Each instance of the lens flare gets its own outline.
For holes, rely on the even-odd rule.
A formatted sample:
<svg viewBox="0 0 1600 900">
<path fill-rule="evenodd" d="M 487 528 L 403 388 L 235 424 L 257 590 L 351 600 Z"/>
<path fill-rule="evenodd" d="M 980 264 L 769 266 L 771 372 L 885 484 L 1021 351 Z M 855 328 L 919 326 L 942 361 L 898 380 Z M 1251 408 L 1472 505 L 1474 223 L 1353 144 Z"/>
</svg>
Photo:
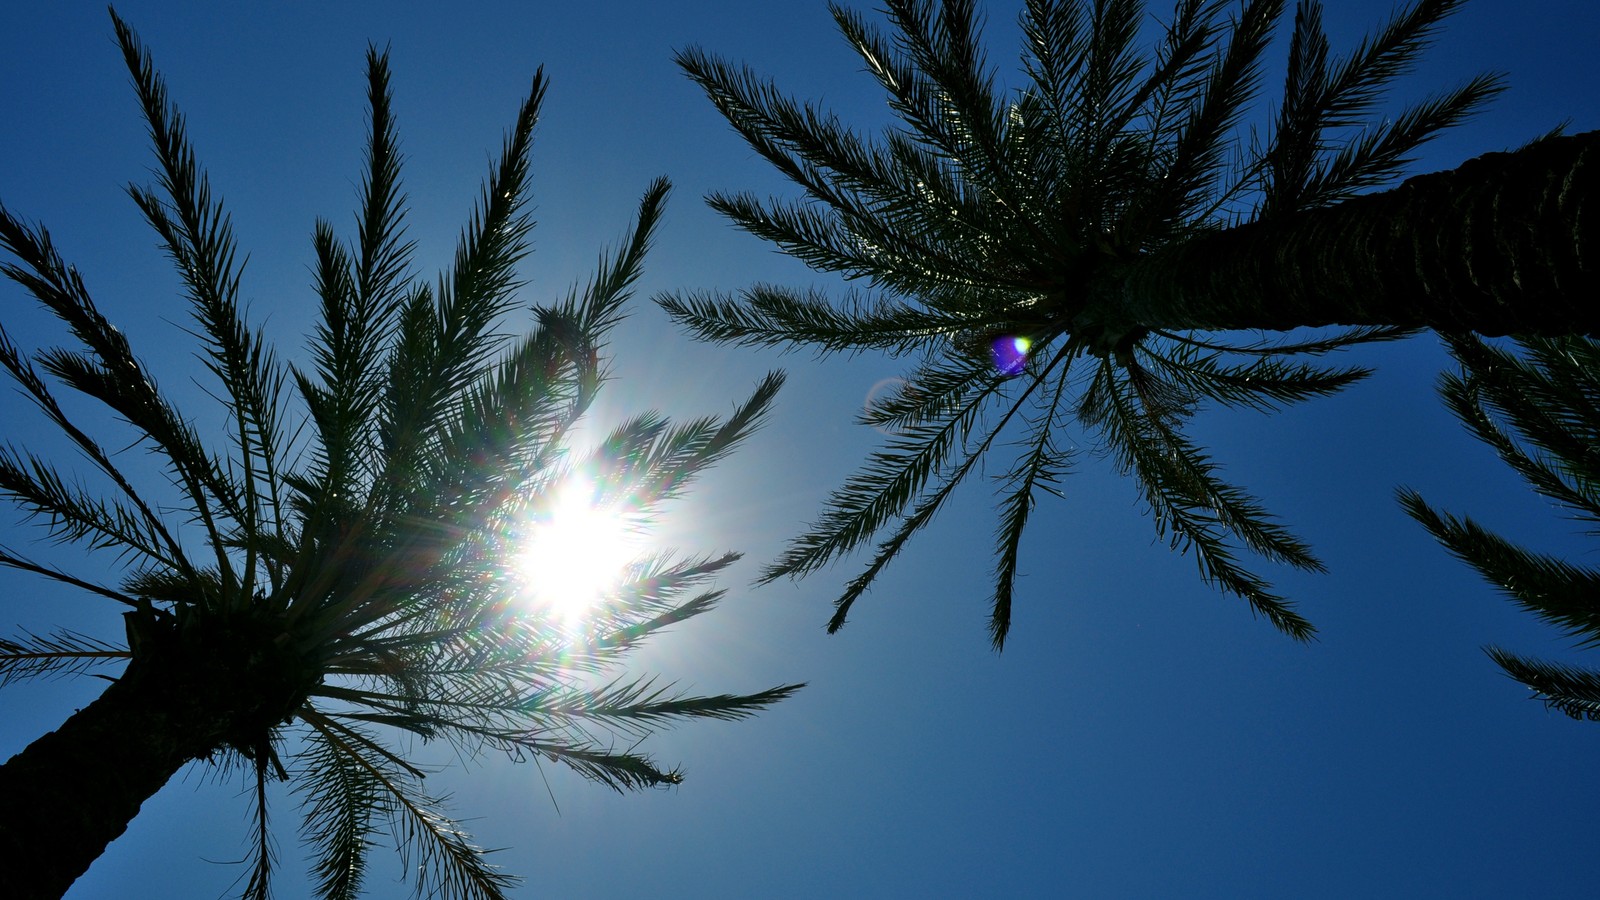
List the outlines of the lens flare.
<svg viewBox="0 0 1600 900">
<path fill-rule="evenodd" d="M 1002 374 L 1010 376 L 1020 374 L 1025 370 L 1032 341 L 1025 337 L 1010 335 L 1002 335 L 991 343 L 991 357 L 996 368 Z"/>
<path fill-rule="evenodd" d="M 617 585 L 628 566 L 640 553 L 639 536 L 630 526 L 627 516 L 618 510 L 597 505 L 595 488 L 589 482 L 577 481 L 564 486 L 547 512 L 530 523 L 516 566 L 530 603 L 553 612 L 570 624 L 584 616 L 596 601 Z"/>
</svg>

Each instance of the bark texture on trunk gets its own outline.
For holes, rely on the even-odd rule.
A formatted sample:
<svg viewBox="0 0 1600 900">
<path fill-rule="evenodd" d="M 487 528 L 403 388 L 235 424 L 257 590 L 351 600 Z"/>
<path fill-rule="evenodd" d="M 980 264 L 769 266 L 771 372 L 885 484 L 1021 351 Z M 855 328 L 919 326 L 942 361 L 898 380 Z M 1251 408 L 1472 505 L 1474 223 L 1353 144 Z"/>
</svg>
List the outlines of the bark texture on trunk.
<svg viewBox="0 0 1600 900">
<path fill-rule="evenodd" d="M 1302 326 L 1371 325 L 1414 327 L 1489 335 L 1600 334 L 1600 131 L 1547 140 L 1515 152 L 1486 154 L 1449 171 L 1414 177 L 1393 190 L 1357 197 L 1332 207 L 1295 214 L 1278 221 L 1253 223 L 1203 236 L 1133 263 L 1094 286 L 1094 293 L 1122 309 L 1124 317 L 1146 327 L 1171 330 L 1288 329 Z"/>
</svg>

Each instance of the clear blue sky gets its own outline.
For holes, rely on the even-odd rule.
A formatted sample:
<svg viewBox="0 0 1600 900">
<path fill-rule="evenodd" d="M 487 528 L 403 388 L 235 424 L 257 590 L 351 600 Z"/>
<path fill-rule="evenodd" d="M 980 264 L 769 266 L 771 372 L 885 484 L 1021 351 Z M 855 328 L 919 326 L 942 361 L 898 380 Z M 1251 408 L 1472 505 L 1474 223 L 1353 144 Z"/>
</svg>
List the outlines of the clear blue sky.
<svg viewBox="0 0 1600 900">
<path fill-rule="evenodd" d="M 163 70 L 250 258 L 244 291 L 285 353 L 299 352 L 312 313 L 310 232 L 316 216 L 350 224 L 364 123 L 362 53 L 368 41 L 389 45 L 420 267 L 442 265 L 536 65 L 552 83 L 536 143 L 530 300 L 559 295 L 621 231 L 648 179 L 665 173 L 677 187 L 634 314 L 616 344 L 618 378 L 601 404 L 610 416 L 657 407 L 677 416 L 726 411 L 771 366 L 792 372 L 772 422 L 669 516 L 670 538 L 688 548 L 747 550 L 726 605 L 653 646 L 635 665 L 714 693 L 806 679 L 809 689 L 752 722 L 688 726 L 652 739 L 659 759 L 684 764 L 689 780 L 677 790 L 620 797 L 549 766 L 540 771 L 488 758 L 428 779 L 508 868 L 527 877 L 524 897 L 1592 897 L 1600 728 L 1546 712 L 1480 652 L 1490 641 L 1528 655 L 1583 659 L 1444 555 L 1392 502 L 1397 483 L 1537 546 L 1593 560 L 1594 549 L 1447 417 L 1431 389 L 1445 358 L 1431 337 L 1362 352 L 1381 374 L 1340 396 L 1276 416 L 1204 415 L 1196 435 L 1317 547 L 1333 572 L 1320 578 L 1270 571 L 1322 631 L 1319 643 L 1298 646 L 1197 580 L 1194 563 L 1156 543 L 1131 486 L 1089 456 L 1065 484 L 1069 500 L 1041 505 L 1024 549 L 1022 586 L 1007 652 L 990 653 L 984 632 L 993 514 L 981 487 L 947 510 L 833 638 L 821 630 L 848 567 L 753 591 L 744 585 L 872 445 L 873 433 L 850 422 L 874 383 L 900 371 L 897 362 L 870 357 L 824 363 L 692 344 L 642 298 L 658 290 L 817 282 L 808 271 L 716 219 L 698 199 L 713 188 L 788 192 L 669 62 L 672 49 L 692 43 L 743 60 L 859 123 L 881 122 L 885 109 L 817 1 L 593 3 L 121 4 Z M 186 403 L 205 405 L 171 272 L 120 187 L 146 178 L 151 159 L 105 12 L 94 3 L 11 3 L 0 17 L 0 197 L 17 213 L 45 222 L 110 314 Z M 1415 99 L 1488 68 L 1508 73 L 1510 90 L 1483 115 L 1430 147 L 1419 171 L 1520 144 L 1568 118 L 1576 131 L 1598 128 L 1600 5 L 1588 0 L 1472 0 L 1400 92 Z M 173 780 L 69 895 L 75 899 L 219 896 L 239 876 L 246 836 L 243 778 L 191 766 Z M 120 633 L 119 610 L 15 572 L 0 572 L 0 625 Z M 98 694 L 101 681 L 27 683 L 0 693 L 0 758 L 6 758 Z M 1388 16 L 1390 0 L 1339 0 L 1327 14 L 1337 48 Z M 0 288 L 0 314 L 23 345 L 58 340 L 17 289 Z M 292 798 L 278 797 L 282 897 L 303 891 Z M 991 58 L 1014 80 L 1016 0 L 990 3 Z M 0 437 L 54 453 L 17 396 L 2 392 Z M 374 856 L 370 897 L 408 897 L 397 855 Z M 35 531 L 0 516 L 0 542 L 23 547 Z"/>
</svg>

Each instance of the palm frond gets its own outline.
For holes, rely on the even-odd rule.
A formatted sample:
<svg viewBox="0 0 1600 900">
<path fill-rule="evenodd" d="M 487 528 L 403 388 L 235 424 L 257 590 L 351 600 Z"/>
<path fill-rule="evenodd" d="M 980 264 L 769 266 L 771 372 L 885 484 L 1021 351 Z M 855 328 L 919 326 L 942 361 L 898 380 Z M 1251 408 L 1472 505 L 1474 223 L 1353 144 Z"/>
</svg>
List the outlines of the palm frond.
<svg viewBox="0 0 1600 900">
<path fill-rule="evenodd" d="M 74 576 L 55 567 L 35 562 L 0 545 L 0 565 L 33 573 L 112 600 L 130 606 L 139 606 L 138 601 L 134 597 L 93 582 Z"/>
<path fill-rule="evenodd" d="M 147 189 L 130 187 L 128 191 L 158 236 L 184 284 L 206 345 L 206 365 L 222 383 L 237 443 L 242 492 L 225 491 L 215 498 L 232 520 L 255 525 L 280 522 L 282 498 L 276 495 L 279 444 L 278 424 L 284 375 L 260 334 L 245 324 L 238 298 L 240 273 L 230 219 L 219 200 L 213 200 L 208 178 L 198 166 L 181 115 L 169 101 L 165 84 L 135 34 L 113 12 L 112 18 L 127 67 L 131 73 L 159 165 L 158 180 L 164 198 Z M 247 550 L 241 577 L 245 584 L 253 583 L 256 558 Z M 202 503 L 201 515 L 210 515 Z"/>
<path fill-rule="evenodd" d="M 738 296 L 686 293 L 660 295 L 656 300 L 672 319 L 702 340 L 745 345 L 788 347 L 813 346 L 820 355 L 876 349 L 900 356 L 924 346 L 930 337 L 965 328 L 989 328 L 1005 324 L 965 315 L 922 310 L 885 298 L 869 298 L 856 293 L 838 302 L 815 290 L 801 292 L 770 285 L 758 285 L 741 291 Z"/>
<path fill-rule="evenodd" d="M 386 796 L 373 773 L 321 733 L 313 729 L 298 757 L 295 788 L 303 796 L 302 840 L 310 845 L 314 855 L 313 870 L 318 895 L 329 900 L 354 900 L 360 895 L 366 873 L 369 849 L 373 846 L 373 820 L 388 816 Z"/>
<path fill-rule="evenodd" d="M 892 518 L 899 515 L 929 481 L 964 444 L 969 433 L 977 426 L 985 401 L 1003 385 L 999 378 L 989 377 L 966 394 L 961 405 L 923 423 L 910 425 L 890 439 L 886 449 L 874 452 L 862 469 L 831 495 L 821 516 L 806 532 L 794 539 L 781 557 L 763 571 L 763 582 L 802 575 L 859 546 Z"/>
<path fill-rule="evenodd" d="M 1058 485 L 1066 467 L 1068 453 L 1056 446 L 1053 429 L 1067 386 L 1066 379 L 1058 379 L 1048 401 L 1044 402 L 1029 425 L 1030 433 L 1025 450 L 1004 479 L 1011 490 L 998 501 L 1000 514 L 997 561 L 995 571 L 996 584 L 989 626 L 991 642 L 996 649 L 1002 649 L 1010 628 L 1012 604 L 1019 565 L 1020 547 L 1029 515 L 1036 502 L 1036 491 L 1042 490 L 1054 494 L 1059 494 Z"/>
<path fill-rule="evenodd" d="M 1543 700 L 1546 706 L 1579 720 L 1600 721 L 1600 672 L 1554 663 L 1528 659 L 1491 647 L 1487 652 L 1506 673 L 1531 689 L 1537 698 Z"/>
<path fill-rule="evenodd" d="M 1392 179 L 1410 159 L 1410 153 L 1441 131 L 1460 122 L 1503 89 L 1499 77 L 1480 75 L 1454 91 L 1410 108 L 1386 123 L 1365 125 L 1366 131 L 1328 156 L 1335 132 L 1365 123 L 1389 83 L 1410 69 L 1444 18 L 1459 8 L 1463 0 L 1421 0 L 1396 16 L 1374 36 L 1365 39 L 1347 59 L 1330 63 L 1327 42 L 1321 26 L 1321 4 L 1308 0 L 1298 5 L 1292 43 L 1289 79 L 1271 147 L 1263 154 L 1268 167 L 1261 216 L 1267 218 L 1334 203 Z"/>
<path fill-rule="evenodd" d="M 69 631 L 59 631 L 47 637 L 25 633 L 21 638 L 0 638 L 0 688 L 14 681 L 32 677 L 75 675 L 95 667 L 129 659 L 131 655 L 129 649 Z"/>
<path fill-rule="evenodd" d="M 454 264 L 432 290 L 423 284 L 412 290 L 399 317 L 397 346 L 388 371 L 389 387 L 382 407 L 380 428 L 384 457 L 382 481 L 404 495 L 418 489 L 414 470 L 445 417 L 438 415 L 445 405 L 471 386 L 478 368 L 500 343 L 490 331 L 491 325 L 514 305 L 515 265 L 526 251 L 525 237 L 533 223 L 526 210 L 526 192 L 532 136 L 546 87 L 541 70 L 536 75 L 481 196 L 458 243 Z"/>
<path fill-rule="evenodd" d="M 248 855 L 250 874 L 242 895 L 249 900 L 266 900 L 270 897 L 271 874 L 276 863 L 276 852 L 269 827 L 267 788 L 267 754 L 264 747 L 255 757 L 252 774 L 252 788 L 251 817 L 253 821 L 251 847 Z"/>
<path fill-rule="evenodd" d="M 1591 522 L 1600 521 L 1600 455 L 1594 450 L 1600 433 L 1600 343 L 1586 337 L 1518 339 L 1513 347 L 1495 345 L 1473 336 L 1451 335 L 1446 340 L 1462 371 L 1441 377 L 1440 392 L 1455 415 L 1537 491 L 1560 502 Z M 1398 490 L 1400 505 L 1454 556 L 1466 563 L 1519 606 L 1576 639 L 1580 648 L 1600 647 L 1600 571 L 1526 549 L 1464 517 L 1438 511 L 1411 489 Z M 1491 647 L 1488 654 L 1509 674 L 1529 687 L 1551 707 L 1575 717 L 1600 721 L 1600 674 L 1562 664 L 1536 661 Z"/>
<path fill-rule="evenodd" d="M 1423 525 L 1453 555 L 1472 566 L 1490 583 L 1497 586 L 1521 607 L 1580 640 L 1580 647 L 1600 647 L 1600 571 L 1572 565 L 1554 557 L 1530 552 L 1481 527 L 1469 518 L 1460 518 L 1434 510 L 1415 491 L 1401 490 L 1398 498 L 1409 515 Z"/>
<path fill-rule="evenodd" d="M 332 748 L 346 755 L 348 764 L 362 771 L 368 780 L 367 787 L 383 799 L 379 802 L 387 807 L 406 870 L 415 874 L 418 894 L 468 900 L 500 900 L 518 881 L 487 862 L 484 851 L 471 843 L 469 837 L 458 825 L 436 811 L 443 801 L 418 792 L 412 783 L 411 775 L 385 758 L 362 752 L 363 744 L 350 738 L 360 736 L 349 727 L 324 719 L 310 718 L 306 720 Z M 413 853 L 417 864 L 412 868 Z"/>
</svg>

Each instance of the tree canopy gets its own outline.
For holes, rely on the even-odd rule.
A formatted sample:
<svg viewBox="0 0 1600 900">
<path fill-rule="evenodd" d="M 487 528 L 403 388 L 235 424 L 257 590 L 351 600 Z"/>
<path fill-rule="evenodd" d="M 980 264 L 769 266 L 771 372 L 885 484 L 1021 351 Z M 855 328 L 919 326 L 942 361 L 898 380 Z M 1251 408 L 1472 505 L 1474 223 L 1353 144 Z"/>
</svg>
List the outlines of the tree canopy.
<svg viewBox="0 0 1600 900">
<path fill-rule="evenodd" d="M 1287 0 L 1179 0 L 1149 52 L 1140 47 L 1145 4 L 1136 0 L 1028 0 L 1022 16 L 1023 84 L 1003 90 L 986 56 L 975 1 L 890 0 L 887 31 L 844 5 L 830 5 L 838 29 L 886 96 L 896 120 L 878 135 L 861 134 L 821 105 L 794 100 L 751 70 L 690 47 L 677 57 L 736 132 L 803 194 L 798 200 L 718 192 L 708 202 L 730 221 L 816 269 L 864 284 L 842 297 L 762 283 L 734 295 L 683 291 L 658 300 L 695 337 L 725 343 L 814 349 L 820 356 L 871 350 L 913 360 L 899 388 L 860 416 L 893 436 L 826 501 L 823 511 L 765 572 L 764 579 L 804 576 L 876 541 L 868 563 L 838 597 L 830 631 L 972 474 L 990 467 L 998 506 L 989 633 L 997 649 L 1008 636 L 1023 536 L 1036 503 L 1055 494 L 1087 445 L 1135 480 L 1162 540 L 1195 557 L 1201 575 L 1298 640 L 1315 630 L 1239 553 L 1307 571 L 1323 569 L 1311 547 L 1220 473 L 1222 465 L 1188 435 L 1188 423 L 1207 405 L 1270 410 L 1333 393 L 1365 377 L 1367 369 L 1317 360 L 1340 347 L 1404 337 L 1418 328 L 1594 330 L 1591 277 L 1600 267 L 1582 209 L 1594 192 L 1596 135 L 1550 139 L 1379 195 L 1367 193 L 1401 176 L 1420 145 L 1466 118 L 1501 89 L 1488 74 L 1379 118 L 1388 87 L 1411 67 L 1460 0 L 1414 2 L 1343 56 L 1332 53 L 1317 1 L 1295 5 L 1284 87 L 1264 136 L 1245 126 L 1261 90 L 1269 39 L 1288 12 Z M 1341 326 L 1303 335 L 1264 334 L 1307 326 Z"/>
<path fill-rule="evenodd" d="M 204 365 L 229 425 L 209 435 L 157 385 L 157 375 L 92 298 L 90 276 L 67 264 L 49 232 L 0 206 L 0 271 L 65 326 L 67 345 L 26 351 L 0 327 L 0 366 L 88 465 L 93 483 L 20 446 L 0 447 L 0 492 L 55 540 L 113 558 L 123 577 L 111 584 L 0 546 L 0 563 L 91 594 L 122 609 L 126 642 L 65 630 L 0 638 L 0 687 L 43 675 L 95 675 L 113 682 L 99 698 L 0 767 L 0 791 L 20 814 L 0 820 L 0 849 L 9 897 L 59 896 L 178 769 L 192 761 L 246 773 L 254 819 L 246 897 L 267 897 L 275 861 L 266 803 L 269 779 L 287 780 L 300 801 L 319 897 L 358 896 L 376 837 L 391 835 L 424 895 L 495 899 L 517 879 L 493 865 L 423 785 L 424 770 L 408 758 L 408 739 L 445 740 L 467 759 L 489 750 L 562 765 L 617 791 L 678 783 L 682 774 L 639 749 L 648 734 L 678 720 L 743 718 L 793 693 L 796 684 L 745 694 L 691 694 L 651 677 L 619 672 L 628 654 L 657 632 L 709 611 L 723 594 L 705 585 L 738 554 L 687 555 L 660 549 L 632 561 L 575 614 L 530 598 L 543 575 L 518 568 L 524 546 L 570 492 L 641 527 L 758 427 L 783 379 L 771 374 L 730 415 L 674 424 L 654 412 L 629 418 L 585 450 L 570 441 L 607 375 L 603 346 L 632 292 L 669 190 L 664 179 L 649 185 L 620 247 L 604 255 L 590 280 L 554 302 L 526 305 L 516 267 L 527 251 L 529 152 L 546 85 L 536 74 L 446 270 L 433 279 L 414 273 L 385 52 L 366 57 L 370 126 L 354 236 L 342 239 L 327 221 L 316 224 L 314 286 L 321 314 L 303 363 L 283 361 L 248 318 L 230 217 L 200 166 L 167 88 L 132 29 L 111 15 L 156 153 L 155 185 L 127 190 L 177 270 Z M 141 487 L 112 447 L 131 442 L 159 459 L 170 484 Z M 123 426 L 100 437 L 59 391 L 62 387 L 113 412 Z"/>
</svg>

